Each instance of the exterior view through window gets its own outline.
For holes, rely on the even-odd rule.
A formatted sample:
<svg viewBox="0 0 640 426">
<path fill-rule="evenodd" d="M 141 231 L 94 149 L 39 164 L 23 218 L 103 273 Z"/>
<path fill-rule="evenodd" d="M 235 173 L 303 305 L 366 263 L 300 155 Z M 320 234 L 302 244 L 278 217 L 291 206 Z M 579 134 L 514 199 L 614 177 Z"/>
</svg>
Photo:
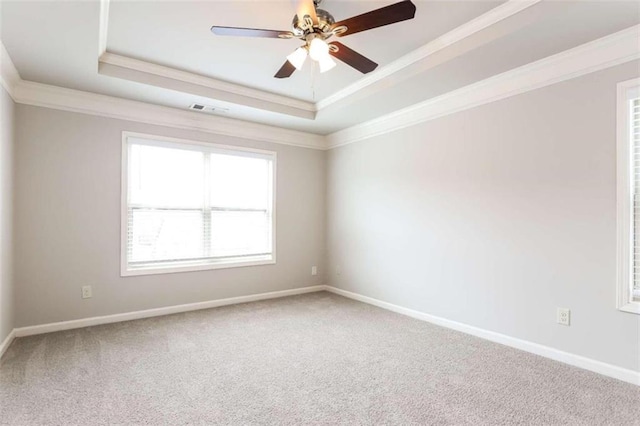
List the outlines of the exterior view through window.
<svg viewBox="0 0 640 426">
<path fill-rule="evenodd" d="M 274 263 L 274 190 L 275 153 L 271 152 L 137 135 L 125 134 L 123 148 L 125 171 L 123 193 L 123 258 L 122 275 L 209 269 L 224 267 Z"/>
</svg>

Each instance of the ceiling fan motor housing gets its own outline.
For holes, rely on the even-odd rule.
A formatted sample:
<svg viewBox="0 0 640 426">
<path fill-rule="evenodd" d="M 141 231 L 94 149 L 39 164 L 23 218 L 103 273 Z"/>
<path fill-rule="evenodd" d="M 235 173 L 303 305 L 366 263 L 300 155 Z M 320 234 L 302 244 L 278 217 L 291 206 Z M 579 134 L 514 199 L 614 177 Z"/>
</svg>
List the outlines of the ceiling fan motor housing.
<svg viewBox="0 0 640 426">
<path fill-rule="evenodd" d="M 296 36 L 301 37 L 313 33 L 317 33 L 321 34 L 326 38 L 332 35 L 331 28 L 335 22 L 334 18 L 328 11 L 321 9 L 316 9 L 316 13 L 318 21 L 316 26 L 311 19 L 306 19 L 307 16 L 301 21 L 296 13 L 293 18 L 292 23 L 292 31 Z"/>
</svg>

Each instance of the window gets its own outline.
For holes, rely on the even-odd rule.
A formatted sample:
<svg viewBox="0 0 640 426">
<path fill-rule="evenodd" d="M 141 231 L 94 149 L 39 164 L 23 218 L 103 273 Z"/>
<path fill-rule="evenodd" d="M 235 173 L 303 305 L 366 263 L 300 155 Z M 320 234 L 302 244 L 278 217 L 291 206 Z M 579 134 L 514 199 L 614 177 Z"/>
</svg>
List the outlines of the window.
<svg viewBox="0 0 640 426">
<path fill-rule="evenodd" d="M 123 164 L 122 259 L 121 272 L 123 276 L 269 264 L 275 263 L 274 231 L 275 227 L 274 200 L 275 165 L 276 156 L 273 152 L 187 141 L 125 132 L 123 136 Z"/>
<path fill-rule="evenodd" d="M 618 172 L 618 277 L 617 304 L 619 309 L 628 312 L 640 313 L 640 78 L 618 84 L 618 127 L 617 132 Z"/>
</svg>

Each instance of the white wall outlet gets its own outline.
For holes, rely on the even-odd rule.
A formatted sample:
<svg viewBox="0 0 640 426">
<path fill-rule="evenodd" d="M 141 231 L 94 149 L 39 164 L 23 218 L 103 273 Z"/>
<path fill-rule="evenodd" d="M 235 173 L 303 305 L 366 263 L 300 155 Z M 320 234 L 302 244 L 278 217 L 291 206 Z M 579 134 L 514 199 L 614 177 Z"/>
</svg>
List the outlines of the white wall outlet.
<svg viewBox="0 0 640 426">
<path fill-rule="evenodd" d="M 82 298 L 84 299 L 91 298 L 92 296 L 92 287 L 90 286 L 83 286 L 82 289 Z"/>
<path fill-rule="evenodd" d="M 312 266 L 311 270 L 311 274 L 312 276 L 316 276 L 317 274 L 317 268 L 316 266 Z"/>
<path fill-rule="evenodd" d="M 570 326 L 570 309 L 566 308 L 557 308 L 557 323 L 563 325 Z"/>
<path fill-rule="evenodd" d="M 341 275 L 341 268 L 338 264 L 338 266 L 336 266 L 336 275 Z"/>
</svg>

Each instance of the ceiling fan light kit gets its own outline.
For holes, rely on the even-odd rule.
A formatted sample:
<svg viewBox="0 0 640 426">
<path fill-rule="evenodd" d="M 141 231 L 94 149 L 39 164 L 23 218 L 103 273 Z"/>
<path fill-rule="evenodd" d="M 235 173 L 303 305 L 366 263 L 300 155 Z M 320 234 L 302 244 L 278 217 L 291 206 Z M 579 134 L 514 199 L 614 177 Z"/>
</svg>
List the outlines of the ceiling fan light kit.
<svg viewBox="0 0 640 426">
<path fill-rule="evenodd" d="M 328 56 L 322 58 L 318 61 L 320 70 L 320 74 L 330 70 L 336 66 L 336 63 L 330 56 L 326 55 Z"/>
<path fill-rule="evenodd" d="M 298 70 L 300 70 L 304 64 L 308 53 L 306 47 L 300 47 L 294 51 L 294 52 L 287 56 L 287 60 Z"/>
<path fill-rule="evenodd" d="M 318 61 L 323 58 L 329 55 L 329 48 L 326 42 L 321 39 L 317 37 L 314 37 L 309 44 L 309 55 L 313 60 Z"/>
<path fill-rule="evenodd" d="M 377 67 L 376 63 L 338 42 L 327 43 L 326 40 L 334 36 L 340 37 L 415 18 L 416 7 L 410 0 L 406 0 L 341 21 L 336 22 L 333 16 L 325 10 L 316 8 L 323 0 L 296 0 L 297 12 L 293 19 L 291 31 L 282 31 L 233 27 L 212 26 L 211 30 L 215 35 L 260 37 L 286 39 L 297 38 L 306 43 L 287 56 L 287 60 L 273 77 L 280 78 L 288 78 L 297 70 L 301 69 L 308 55 L 318 63 L 321 74 L 337 66 L 331 55 L 364 74 L 370 72 Z"/>
</svg>

